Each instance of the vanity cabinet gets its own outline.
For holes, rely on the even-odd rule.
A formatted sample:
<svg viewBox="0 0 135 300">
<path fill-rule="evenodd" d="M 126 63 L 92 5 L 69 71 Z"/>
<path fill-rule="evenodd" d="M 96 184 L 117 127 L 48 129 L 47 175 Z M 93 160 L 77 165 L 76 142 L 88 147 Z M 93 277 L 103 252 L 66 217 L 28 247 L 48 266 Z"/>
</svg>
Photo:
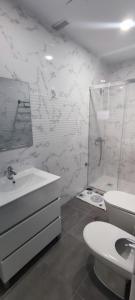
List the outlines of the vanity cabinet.
<svg viewBox="0 0 135 300">
<path fill-rule="evenodd" d="M 0 277 L 3 282 L 6 283 L 26 264 L 55 238 L 61 234 L 61 214 L 59 194 L 59 180 L 51 183 L 45 187 L 30 193 L 0 208 Z"/>
</svg>

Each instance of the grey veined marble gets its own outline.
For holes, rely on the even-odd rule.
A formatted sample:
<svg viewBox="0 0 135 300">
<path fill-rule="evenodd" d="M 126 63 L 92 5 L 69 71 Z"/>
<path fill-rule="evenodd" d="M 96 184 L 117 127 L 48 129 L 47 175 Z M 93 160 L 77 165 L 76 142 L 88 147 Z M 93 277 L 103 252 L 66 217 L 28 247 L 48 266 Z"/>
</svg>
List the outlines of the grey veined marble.
<svg viewBox="0 0 135 300">
<path fill-rule="evenodd" d="M 63 201 L 66 201 L 84 188 L 87 183 L 87 169 L 84 164 L 88 159 L 88 143 L 89 105 L 89 87 L 92 83 L 104 77 L 106 71 L 98 59 L 93 54 L 89 53 L 76 44 L 66 38 L 61 38 L 56 34 L 49 32 L 37 22 L 35 18 L 31 18 L 11 1 L 0 0 L 0 76 L 28 82 L 30 87 L 30 97 L 32 120 L 33 144 L 31 147 L 26 147 L 10 151 L 5 151 L 0 153 L 0 176 L 8 165 L 12 164 L 15 170 L 19 171 L 27 168 L 33 166 L 61 176 L 61 189 Z M 54 59 L 51 61 L 47 61 L 45 55 L 52 55 Z"/>
</svg>

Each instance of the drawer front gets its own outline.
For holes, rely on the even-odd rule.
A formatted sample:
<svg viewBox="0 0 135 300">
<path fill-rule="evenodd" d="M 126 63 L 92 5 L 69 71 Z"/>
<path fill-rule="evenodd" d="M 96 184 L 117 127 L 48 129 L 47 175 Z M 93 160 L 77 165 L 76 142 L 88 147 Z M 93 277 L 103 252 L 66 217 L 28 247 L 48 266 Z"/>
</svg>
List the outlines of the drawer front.
<svg viewBox="0 0 135 300">
<path fill-rule="evenodd" d="M 19 224 L 15 227 L 4 234 L 0 236 L 0 258 L 1 260 L 6 257 L 11 253 L 13 252 L 23 244 L 30 239 L 44 228 L 59 216 L 60 216 L 60 201 L 59 199 L 46 206 L 46 207 L 27 219 Z"/>
<path fill-rule="evenodd" d="M 60 196 L 60 191 L 59 180 L 58 180 L 54 182 L 53 182 L 42 188 L 32 192 L 0 208 L 0 234 L 8 230 L 17 224 L 33 214 L 40 209 L 54 200 Z"/>
<path fill-rule="evenodd" d="M 1 262 L 1 271 L 2 281 L 5 283 L 13 276 L 26 264 L 36 255 L 44 248 L 56 237 L 61 233 L 61 218 L 59 218 L 56 220 L 47 227 L 32 239 L 7 258 Z"/>
</svg>

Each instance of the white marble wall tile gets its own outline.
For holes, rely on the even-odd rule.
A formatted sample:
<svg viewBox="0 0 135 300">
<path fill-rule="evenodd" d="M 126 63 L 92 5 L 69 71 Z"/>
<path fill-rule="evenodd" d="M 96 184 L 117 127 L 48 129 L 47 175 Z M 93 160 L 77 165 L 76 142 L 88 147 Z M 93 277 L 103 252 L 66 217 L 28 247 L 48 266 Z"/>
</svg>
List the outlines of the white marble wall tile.
<svg viewBox="0 0 135 300">
<path fill-rule="evenodd" d="M 29 167 L 30 166 L 35 166 L 59 175 L 63 178 L 61 188 L 64 202 L 80 191 L 87 183 L 87 169 L 84 164 L 88 159 L 88 135 L 89 113 L 88 109 L 89 105 L 89 85 L 98 80 L 104 75 L 105 71 L 102 65 L 94 56 L 82 49 L 71 41 L 56 36 L 46 30 L 34 19 L 13 5 L 12 1 L 6 1 L 2 0 L 0 3 L 0 76 L 22 80 L 28 82 L 30 86 L 30 94 L 32 117 L 33 140 L 35 144 L 30 148 L 26 148 L 8 152 L 0 153 L 0 171 L 1 177 L 7 165 L 12 165 L 18 171 Z M 46 54 L 51 54 L 54 58 L 53 62 L 48 62 L 44 59 Z"/>
</svg>

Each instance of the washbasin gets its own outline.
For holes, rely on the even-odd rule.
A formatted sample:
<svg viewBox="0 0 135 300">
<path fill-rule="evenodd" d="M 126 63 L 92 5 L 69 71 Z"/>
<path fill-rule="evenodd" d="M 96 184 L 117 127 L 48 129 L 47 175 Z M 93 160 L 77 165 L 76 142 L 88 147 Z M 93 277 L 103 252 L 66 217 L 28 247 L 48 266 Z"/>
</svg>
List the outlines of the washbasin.
<svg viewBox="0 0 135 300">
<path fill-rule="evenodd" d="M 29 193 L 45 186 L 59 179 L 60 179 L 60 177 L 50 173 L 40 170 L 36 168 L 31 168 L 21 172 L 14 176 L 15 182 L 14 184 L 11 179 L 10 181 L 6 176 L 0 179 L 0 207 L 9 203 L 10 202 L 15 200 Z"/>
<path fill-rule="evenodd" d="M 0 192 L 8 193 L 9 192 L 13 192 L 19 189 L 25 188 L 26 186 L 33 185 L 38 183 L 42 183 L 41 182 L 46 180 L 40 176 L 33 174 L 27 174 L 29 175 L 18 176 L 18 175 L 14 177 L 15 181 L 15 183 L 11 182 L 13 181 L 6 178 L 5 178 L 0 181 Z"/>
</svg>

